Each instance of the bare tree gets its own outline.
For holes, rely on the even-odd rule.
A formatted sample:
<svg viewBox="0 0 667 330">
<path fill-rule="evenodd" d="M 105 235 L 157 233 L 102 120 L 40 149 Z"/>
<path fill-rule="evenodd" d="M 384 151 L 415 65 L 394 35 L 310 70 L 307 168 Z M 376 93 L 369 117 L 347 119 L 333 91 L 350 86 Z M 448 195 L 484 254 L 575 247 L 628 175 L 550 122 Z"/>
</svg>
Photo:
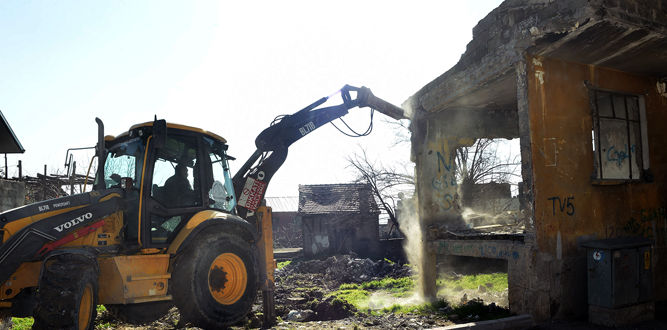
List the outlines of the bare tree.
<svg viewBox="0 0 667 330">
<path fill-rule="evenodd" d="M 513 155 L 510 153 L 499 151 L 501 141 L 490 139 L 479 139 L 470 147 L 462 147 L 457 149 L 456 158 L 456 176 L 460 186 L 461 194 L 461 201 L 463 205 L 471 205 L 475 197 L 473 193 L 476 184 L 493 182 L 500 183 L 510 183 L 512 179 L 519 176 L 517 170 L 520 163 L 519 155 Z"/>
<path fill-rule="evenodd" d="M 374 195 L 380 206 L 387 214 L 392 224 L 392 228 L 389 233 L 395 228 L 399 228 L 395 210 L 398 202 L 396 198 L 399 191 L 406 190 L 414 191 L 415 182 L 413 174 L 408 174 L 407 165 L 400 166 L 398 165 L 385 165 L 381 162 L 376 160 L 370 160 L 366 150 L 360 146 L 359 151 L 347 156 L 348 168 L 351 168 L 357 176 L 355 182 L 369 184 Z"/>
<path fill-rule="evenodd" d="M 472 201 L 475 197 L 473 193 L 475 185 L 492 182 L 501 183 L 510 183 L 521 177 L 518 171 L 520 164 L 520 158 L 518 154 L 514 155 L 507 152 L 509 148 L 501 148 L 504 140 L 483 138 L 478 140 L 470 147 L 461 147 L 456 150 L 455 161 L 456 174 L 457 181 L 461 188 L 461 205 L 471 205 Z M 410 142 L 409 121 L 405 120 L 397 121 L 384 119 L 383 121 L 389 125 L 394 130 L 395 134 L 394 146 Z M 495 205 L 495 201 L 485 201 L 494 204 L 494 209 L 503 208 Z"/>
<path fill-rule="evenodd" d="M 400 145 L 404 143 L 410 143 L 411 135 L 409 130 L 410 120 L 398 120 L 383 118 L 382 122 L 386 123 L 394 132 L 394 139 L 392 147 Z"/>
</svg>

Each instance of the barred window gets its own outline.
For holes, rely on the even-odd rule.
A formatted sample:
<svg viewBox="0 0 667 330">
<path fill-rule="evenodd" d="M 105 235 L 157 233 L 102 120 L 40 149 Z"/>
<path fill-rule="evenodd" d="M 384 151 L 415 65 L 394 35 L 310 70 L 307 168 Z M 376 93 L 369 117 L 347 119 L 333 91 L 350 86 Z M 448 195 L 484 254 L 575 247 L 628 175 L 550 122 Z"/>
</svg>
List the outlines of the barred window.
<svg viewBox="0 0 667 330">
<path fill-rule="evenodd" d="M 616 181 L 641 180 L 643 171 L 646 168 L 644 162 L 648 163 L 647 154 L 648 150 L 643 147 L 645 135 L 644 105 L 643 96 L 598 90 L 590 90 L 590 101 L 593 120 L 592 136 L 595 159 L 595 167 L 594 180 L 611 180 Z"/>
</svg>

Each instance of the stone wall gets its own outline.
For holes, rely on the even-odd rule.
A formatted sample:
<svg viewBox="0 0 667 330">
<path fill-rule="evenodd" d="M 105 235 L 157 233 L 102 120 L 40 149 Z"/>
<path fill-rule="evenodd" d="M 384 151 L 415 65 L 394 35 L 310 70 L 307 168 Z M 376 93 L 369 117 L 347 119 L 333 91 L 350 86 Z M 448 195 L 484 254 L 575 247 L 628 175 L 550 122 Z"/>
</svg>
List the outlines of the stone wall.
<svg viewBox="0 0 667 330">
<path fill-rule="evenodd" d="M 25 185 L 23 182 L 0 180 L 0 211 L 3 212 L 24 205 L 26 192 Z"/>
</svg>

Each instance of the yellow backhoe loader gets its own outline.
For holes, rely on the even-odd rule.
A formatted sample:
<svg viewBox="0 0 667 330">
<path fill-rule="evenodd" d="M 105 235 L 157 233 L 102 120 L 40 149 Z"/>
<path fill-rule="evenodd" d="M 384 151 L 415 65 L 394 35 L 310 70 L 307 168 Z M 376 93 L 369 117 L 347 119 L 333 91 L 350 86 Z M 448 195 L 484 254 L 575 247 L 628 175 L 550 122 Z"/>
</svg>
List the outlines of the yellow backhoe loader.
<svg viewBox="0 0 667 330">
<path fill-rule="evenodd" d="M 135 125 L 119 136 L 105 136 L 103 122 L 98 118 L 97 166 L 92 191 L 28 205 L 1 213 L 2 241 L 0 248 L 0 315 L 6 317 L 2 324 L 6 326 L 8 318 L 34 316 L 34 329 L 93 329 L 97 305 L 102 304 L 117 318 L 130 323 L 148 323 L 165 315 L 174 305 L 180 310 L 181 320 L 205 329 L 217 329 L 235 324 L 249 312 L 260 288 L 264 295 L 265 314 L 271 319 L 273 307 L 273 261 L 270 208 L 260 206 L 269 181 L 285 160 L 289 146 L 315 129 L 346 114 L 349 108 L 367 106 L 397 119 L 403 118 L 402 110 L 374 96 L 369 89 L 346 86 L 339 91 L 344 102 L 336 106 L 317 108 L 328 99 L 323 98 L 292 115 L 279 117 L 256 138 L 257 149 L 233 177 L 230 173 L 227 141 L 216 134 L 197 128 L 157 120 Z"/>
</svg>

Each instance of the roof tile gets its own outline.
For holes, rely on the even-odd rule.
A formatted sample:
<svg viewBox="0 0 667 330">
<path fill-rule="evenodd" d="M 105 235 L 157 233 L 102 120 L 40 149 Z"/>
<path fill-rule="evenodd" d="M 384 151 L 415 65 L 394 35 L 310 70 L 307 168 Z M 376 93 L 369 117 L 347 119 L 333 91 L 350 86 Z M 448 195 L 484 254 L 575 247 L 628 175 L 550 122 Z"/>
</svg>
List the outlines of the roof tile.
<svg viewBox="0 0 667 330">
<path fill-rule="evenodd" d="M 310 215 L 339 213 L 360 213 L 364 212 L 379 213 L 380 211 L 371 191 L 370 186 L 366 184 L 326 184 L 322 185 L 299 185 L 299 201 L 298 214 L 303 215 Z"/>
</svg>

